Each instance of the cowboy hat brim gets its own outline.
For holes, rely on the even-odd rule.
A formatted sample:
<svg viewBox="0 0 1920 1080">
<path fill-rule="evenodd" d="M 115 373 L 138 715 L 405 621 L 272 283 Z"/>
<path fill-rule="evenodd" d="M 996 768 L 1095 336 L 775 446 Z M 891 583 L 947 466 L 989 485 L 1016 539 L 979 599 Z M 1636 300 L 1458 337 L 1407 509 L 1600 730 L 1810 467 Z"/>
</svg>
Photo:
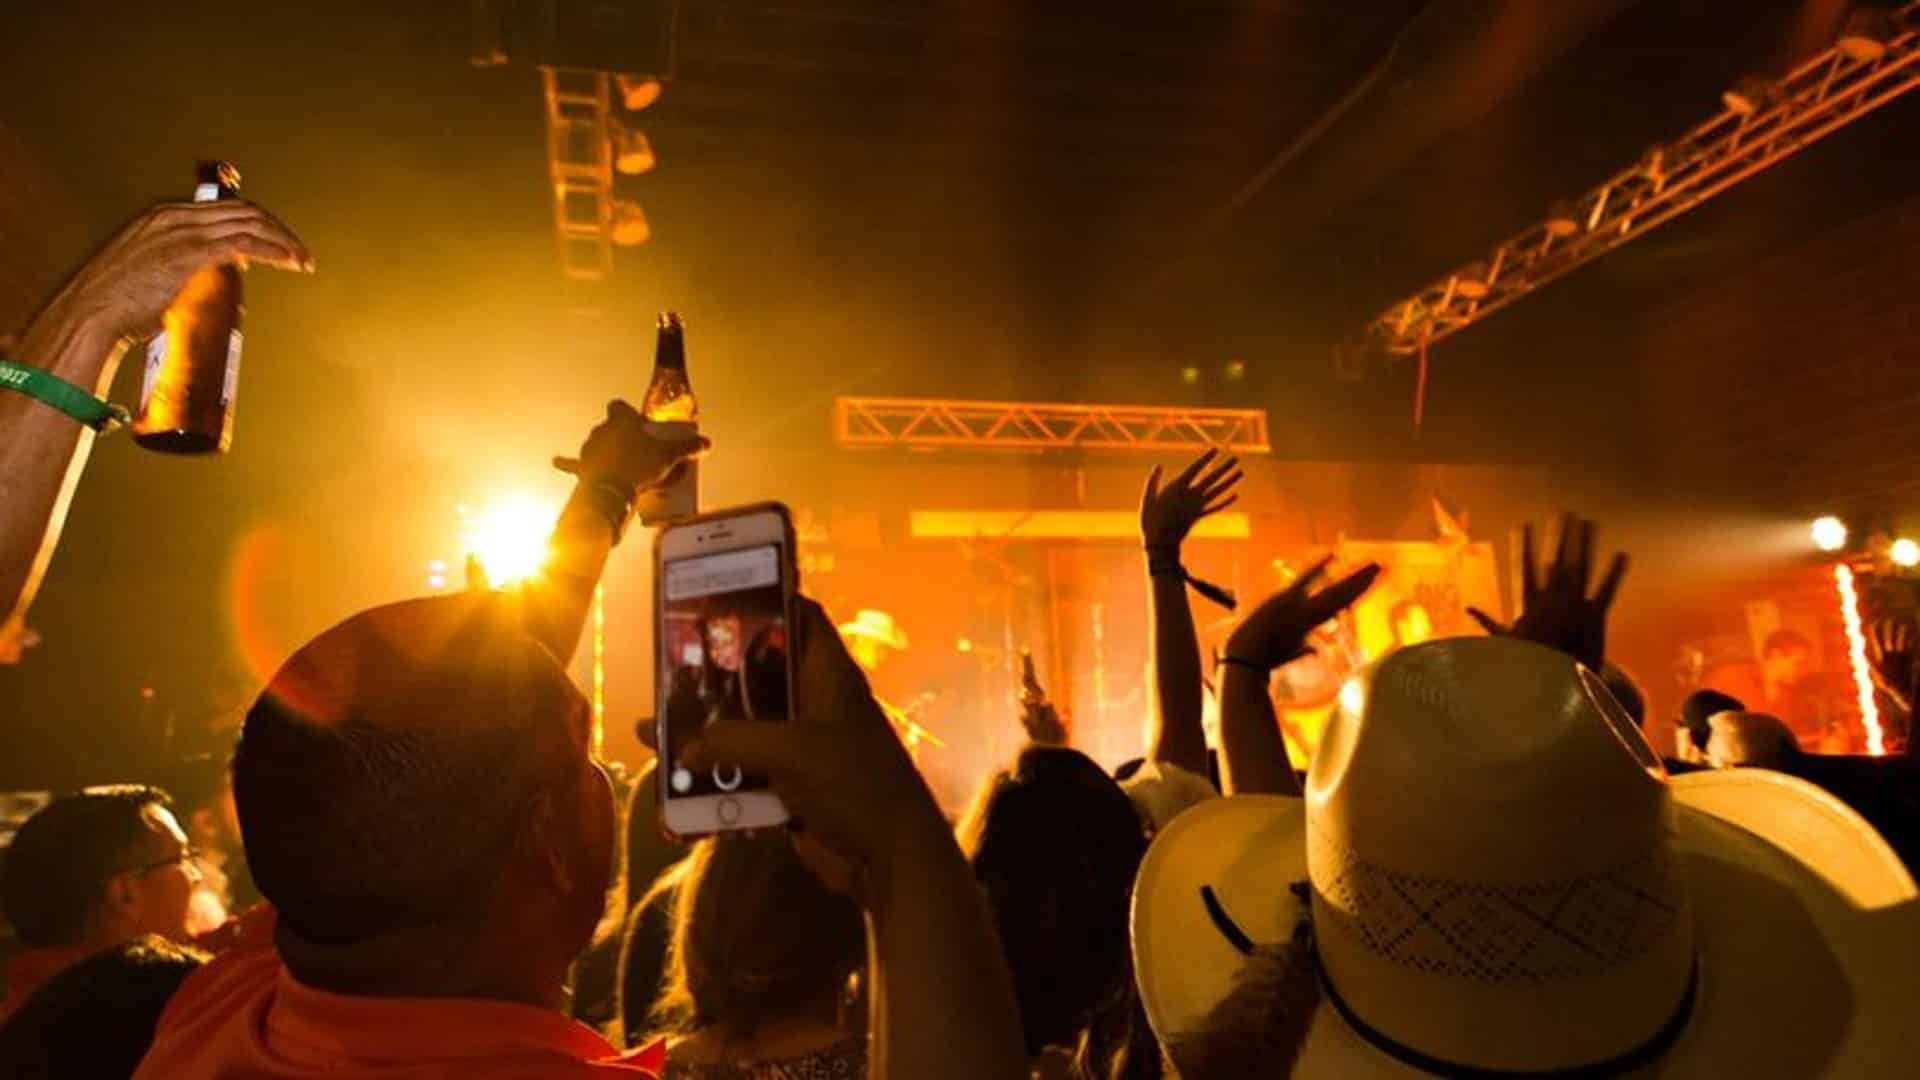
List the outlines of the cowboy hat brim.
<svg viewBox="0 0 1920 1080">
<path fill-rule="evenodd" d="M 1920 1051 L 1920 1029 L 1910 1017 L 1920 989 L 1913 958 L 1920 955 L 1920 905 L 1912 878 L 1877 831 L 1827 792 L 1793 778 L 1756 769 L 1685 775 L 1674 780 L 1676 845 L 1693 898 L 1700 976 L 1691 1012 L 1670 1048 L 1634 1075 L 1770 1078 L 1883 1075 L 1909 1066 Z M 1155 838 L 1136 879 L 1132 927 L 1135 968 L 1148 1018 L 1163 1045 L 1193 1031 L 1230 989 L 1247 956 L 1221 932 L 1202 886 L 1253 944 L 1288 942 L 1302 909 L 1288 887 L 1307 878 L 1304 801 L 1281 796 L 1243 796 L 1211 801 L 1181 814 Z M 1294 1076 L 1405 1077 L 1428 1075 L 1373 1044 L 1329 1006 L 1322 995 Z"/>
</svg>

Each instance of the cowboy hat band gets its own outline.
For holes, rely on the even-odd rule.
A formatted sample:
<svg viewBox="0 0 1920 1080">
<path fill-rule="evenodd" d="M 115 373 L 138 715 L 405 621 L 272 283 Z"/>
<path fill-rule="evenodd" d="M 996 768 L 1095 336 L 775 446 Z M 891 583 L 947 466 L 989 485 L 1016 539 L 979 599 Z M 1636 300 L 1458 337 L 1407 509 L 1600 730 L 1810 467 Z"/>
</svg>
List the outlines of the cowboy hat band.
<svg viewBox="0 0 1920 1080">
<path fill-rule="evenodd" d="M 1443 1060 L 1401 1043 L 1366 1022 L 1343 997 L 1329 975 L 1309 932 L 1304 939 L 1312 959 L 1314 975 L 1322 996 L 1355 1035 L 1392 1059 L 1432 1075 L 1490 1080 L 1543 1080 L 1548 1077 L 1563 1080 L 1618 1076 L 1653 1061 L 1665 1053 L 1686 1027 L 1698 996 L 1698 963 L 1691 964 L 1685 989 L 1667 1021 L 1644 1042 L 1610 1059 L 1577 1066 L 1539 1071 L 1508 1071 L 1488 1069 Z M 1234 920 L 1211 886 L 1200 887 L 1201 902 L 1222 937 L 1243 956 L 1252 957 L 1259 946 Z M 1310 883 L 1300 880 L 1290 890 L 1303 901 L 1310 897 Z M 1311 924 L 1310 907 L 1302 909 Z"/>
</svg>

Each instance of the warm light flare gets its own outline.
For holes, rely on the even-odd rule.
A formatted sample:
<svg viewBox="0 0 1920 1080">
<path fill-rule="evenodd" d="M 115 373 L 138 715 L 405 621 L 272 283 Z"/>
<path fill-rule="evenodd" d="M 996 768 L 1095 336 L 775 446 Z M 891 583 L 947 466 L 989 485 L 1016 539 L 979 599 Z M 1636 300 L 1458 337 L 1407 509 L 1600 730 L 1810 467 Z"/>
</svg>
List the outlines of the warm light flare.
<svg viewBox="0 0 1920 1080">
<path fill-rule="evenodd" d="M 473 512 L 462 509 L 461 540 L 464 550 L 476 556 L 491 585 L 498 587 L 529 577 L 539 570 L 545 559 L 549 540 L 557 515 L 555 507 L 529 495 L 516 493 L 496 499 Z"/>
<path fill-rule="evenodd" d="M 1811 535 L 1814 543 L 1819 550 L 1827 552 L 1836 552 L 1845 547 L 1848 537 L 1848 528 L 1838 517 L 1827 515 L 1815 519 L 1811 526 Z"/>
<path fill-rule="evenodd" d="M 1889 550 L 1889 560 L 1901 568 L 1912 568 L 1920 564 L 1920 544 L 1909 538 L 1901 538 L 1894 541 Z"/>
<path fill-rule="evenodd" d="M 1866 639 L 1860 614 L 1853 572 L 1849 566 L 1843 563 L 1835 566 L 1835 578 L 1838 588 L 1852 674 L 1867 740 L 1867 751 L 1871 756 L 1885 755 L 1884 734 L 1880 724 L 1868 660 Z"/>
</svg>

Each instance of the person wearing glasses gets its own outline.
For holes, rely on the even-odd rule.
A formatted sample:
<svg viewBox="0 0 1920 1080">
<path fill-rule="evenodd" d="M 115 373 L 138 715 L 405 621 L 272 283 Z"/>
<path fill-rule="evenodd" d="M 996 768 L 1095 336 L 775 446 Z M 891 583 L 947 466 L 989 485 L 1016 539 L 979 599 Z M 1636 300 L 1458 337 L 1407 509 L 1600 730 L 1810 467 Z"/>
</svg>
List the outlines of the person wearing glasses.
<svg viewBox="0 0 1920 1080">
<path fill-rule="evenodd" d="M 55 800 L 28 819 L 13 839 L 0 882 L 5 914 L 24 948 L 8 968 L 5 1000 L 0 1002 L 0 1023 L 43 983 L 93 953 L 149 933 L 186 943 L 190 904 L 199 879 L 193 851 L 172 812 L 170 797 L 159 788 L 137 785 L 92 787 Z"/>
</svg>

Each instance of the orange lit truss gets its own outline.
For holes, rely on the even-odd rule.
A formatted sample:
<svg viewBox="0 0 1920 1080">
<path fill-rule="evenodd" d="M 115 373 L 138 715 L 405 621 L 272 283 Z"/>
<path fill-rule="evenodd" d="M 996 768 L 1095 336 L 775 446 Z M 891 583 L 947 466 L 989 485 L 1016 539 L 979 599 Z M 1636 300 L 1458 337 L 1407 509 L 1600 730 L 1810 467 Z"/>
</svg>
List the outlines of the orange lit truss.
<svg viewBox="0 0 1920 1080">
<path fill-rule="evenodd" d="M 1488 256 L 1449 273 L 1389 307 L 1369 324 L 1370 333 L 1392 353 L 1409 354 L 1455 333 L 1530 292 L 1700 204 L 1716 194 L 1782 160 L 1920 84 L 1920 0 L 1911 0 L 1892 13 L 1891 34 L 1873 56 L 1835 45 L 1803 63 L 1775 83 L 1753 87 L 1759 96 L 1726 109 L 1667 144 L 1655 147 L 1638 162 L 1578 198 L 1574 203 L 1497 246 Z"/>
<path fill-rule="evenodd" d="M 853 448 L 976 449 L 1035 451 L 1074 449 L 1156 451 L 1216 448 L 1241 453 L 1270 453 L 1265 410 L 1163 406 L 1099 405 L 955 400 L 951 399 L 837 398 L 834 411 L 835 437 L 840 446 Z"/>
<path fill-rule="evenodd" d="M 555 223 L 563 274 L 578 280 L 602 280 L 611 272 L 613 261 L 611 234 L 613 174 L 610 136 L 613 77 L 610 73 L 580 69 L 541 67 L 546 110 L 549 171 L 553 189 Z"/>
</svg>

